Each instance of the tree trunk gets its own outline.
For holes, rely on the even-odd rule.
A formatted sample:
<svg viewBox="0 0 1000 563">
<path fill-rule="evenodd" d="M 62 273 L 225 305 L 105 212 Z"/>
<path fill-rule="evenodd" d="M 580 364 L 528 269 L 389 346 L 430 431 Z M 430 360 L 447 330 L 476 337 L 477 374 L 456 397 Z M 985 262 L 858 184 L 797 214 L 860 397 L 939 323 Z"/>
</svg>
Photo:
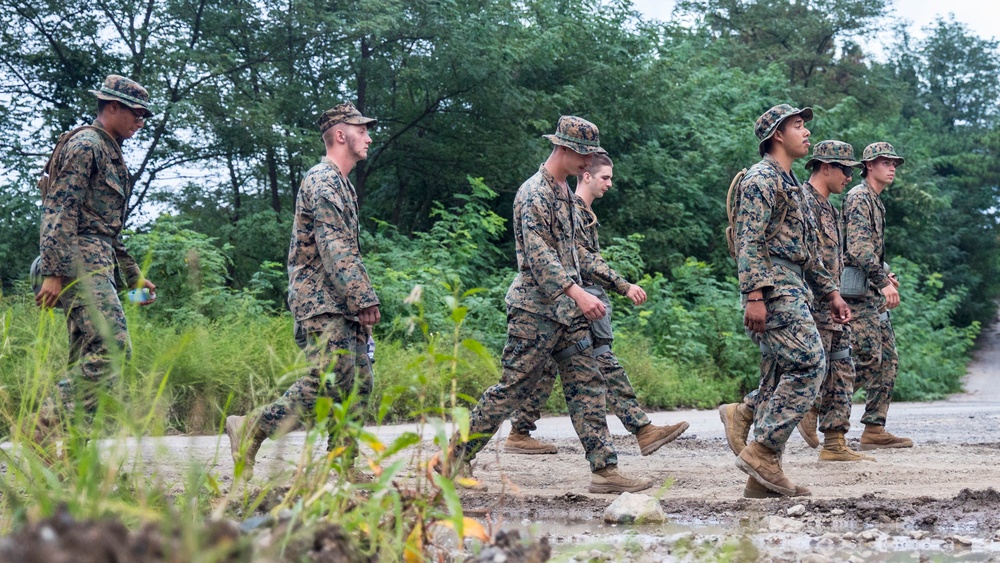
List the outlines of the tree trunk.
<svg viewBox="0 0 1000 563">
<path fill-rule="evenodd" d="M 357 91 L 356 108 L 364 115 L 366 111 L 366 88 L 367 84 L 365 71 L 367 60 L 371 57 L 372 51 L 369 45 L 366 37 L 361 37 L 360 44 L 361 60 L 357 72 Z M 366 191 L 367 169 L 363 160 L 357 163 L 355 171 L 355 188 L 357 195 L 359 210 L 364 199 Z"/>
<path fill-rule="evenodd" d="M 271 206 L 277 215 L 277 220 L 280 224 L 280 214 L 281 208 L 278 188 L 277 165 L 275 152 L 273 147 L 269 145 L 266 150 L 266 161 L 268 177 L 271 195 Z"/>
<path fill-rule="evenodd" d="M 240 219 L 241 205 L 241 197 L 240 184 L 233 160 L 233 156 L 231 153 L 227 155 L 227 162 L 233 195 L 233 211 L 231 220 L 234 224 Z"/>
</svg>

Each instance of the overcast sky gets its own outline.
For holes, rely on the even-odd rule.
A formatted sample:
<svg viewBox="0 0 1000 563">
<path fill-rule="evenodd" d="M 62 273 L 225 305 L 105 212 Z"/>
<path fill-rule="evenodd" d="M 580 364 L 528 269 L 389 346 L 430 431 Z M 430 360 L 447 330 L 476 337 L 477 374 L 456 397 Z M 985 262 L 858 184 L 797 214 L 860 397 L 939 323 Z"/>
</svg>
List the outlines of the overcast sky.
<svg viewBox="0 0 1000 563">
<path fill-rule="evenodd" d="M 946 17 L 953 13 L 956 20 L 965 24 L 979 37 L 987 39 L 995 39 L 1000 36 L 1000 3 L 993 0 L 896 0 L 893 2 L 895 17 L 908 20 L 912 23 L 910 28 L 911 34 L 916 38 L 923 38 L 922 28 L 934 22 L 938 16 Z M 636 9 L 651 18 L 669 20 L 675 3 L 674 0 L 632 0 Z"/>
</svg>

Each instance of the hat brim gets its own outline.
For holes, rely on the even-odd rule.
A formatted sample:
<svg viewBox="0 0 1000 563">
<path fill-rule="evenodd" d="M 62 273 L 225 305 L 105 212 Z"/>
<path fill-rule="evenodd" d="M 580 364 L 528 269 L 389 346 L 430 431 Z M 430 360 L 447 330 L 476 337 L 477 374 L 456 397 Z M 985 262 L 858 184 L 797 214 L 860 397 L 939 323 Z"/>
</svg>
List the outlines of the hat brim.
<svg viewBox="0 0 1000 563">
<path fill-rule="evenodd" d="M 885 159 L 896 161 L 898 167 L 905 163 L 905 159 L 902 157 L 891 155 L 878 155 L 874 157 L 866 160 L 862 160 L 861 163 L 867 162 L 871 162 L 880 158 L 887 158 Z"/>
<path fill-rule="evenodd" d="M 144 118 L 149 118 L 155 115 L 148 106 L 141 105 L 118 96 L 97 90 L 89 90 L 89 92 L 99 99 L 107 101 L 115 101 L 134 109 L 139 109 L 144 111 Z"/>
<path fill-rule="evenodd" d="M 862 164 L 860 161 L 846 159 L 828 158 L 812 158 L 805 164 L 805 168 L 809 169 L 813 167 L 818 163 L 836 163 L 856 168 L 860 168 Z"/>
<path fill-rule="evenodd" d="M 580 143 L 576 143 L 563 139 L 551 134 L 543 135 L 542 136 L 550 141 L 555 145 L 564 146 L 581 155 L 600 154 L 607 154 L 607 151 L 599 146 L 587 145 Z"/>
<path fill-rule="evenodd" d="M 343 123 L 354 125 L 377 125 L 378 121 L 376 118 L 365 117 L 361 116 L 362 117 L 355 117 L 347 119 Z"/>
<path fill-rule="evenodd" d="M 765 156 L 764 145 L 774 134 L 780 127 L 783 122 L 788 119 L 795 116 L 802 116 L 804 121 L 807 122 L 812 120 L 814 116 L 813 110 L 809 107 L 800 109 L 798 112 L 791 113 L 784 117 L 776 123 L 771 133 L 761 140 L 758 145 L 758 152 L 761 157 Z"/>
</svg>

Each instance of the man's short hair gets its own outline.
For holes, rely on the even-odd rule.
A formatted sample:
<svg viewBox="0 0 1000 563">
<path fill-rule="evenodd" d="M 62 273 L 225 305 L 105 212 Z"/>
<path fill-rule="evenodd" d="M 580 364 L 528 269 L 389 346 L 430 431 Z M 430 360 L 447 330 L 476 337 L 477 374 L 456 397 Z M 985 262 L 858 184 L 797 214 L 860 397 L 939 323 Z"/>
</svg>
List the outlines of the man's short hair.
<svg viewBox="0 0 1000 563">
<path fill-rule="evenodd" d="M 790 116 L 790 117 L 782 120 L 778 125 L 775 130 L 775 134 L 779 132 L 784 134 L 791 121 L 794 116 Z M 764 141 L 764 154 L 769 154 L 771 151 L 774 138 L 773 136 Z"/>
<path fill-rule="evenodd" d="M 596 153 L 593 157 L 589 165 L 585 168 L 585 172 L 590 173 L 593 177 L 600 168 L 607 166 L 613 166 L 612 160 L 606 154 L 600 153 Z"/>
<path fill-rule="evenodd" d="M 97 99 L 97 113 L 99 114 L 103 112 L 108 106 L 112 104 L 118 103 L 112 100 L 101 99 Z"/>
</svg>

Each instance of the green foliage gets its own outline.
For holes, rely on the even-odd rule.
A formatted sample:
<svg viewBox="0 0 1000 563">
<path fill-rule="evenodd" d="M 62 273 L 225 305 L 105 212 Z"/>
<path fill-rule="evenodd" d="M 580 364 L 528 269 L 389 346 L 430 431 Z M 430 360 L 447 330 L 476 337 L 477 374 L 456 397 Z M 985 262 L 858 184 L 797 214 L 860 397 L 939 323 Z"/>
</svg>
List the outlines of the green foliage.
<svg viewBox="0 0 1000 563">
<path fill-rule="evenodd" d="M 969 359 L 969 354 L 980 331 L 980 324 L 976 321 L 966 327 L 954 327 L 954 317 L 966 293 L 964 288 L 945 290 L 941 274 L 927 272 L 914 263 L 900 259 L 893 262 L 893 269 L 901 280 L 900 290 L 905 302 L 891 312 L 900 360 L 898 377 L 894 389 L 894 399 L 906 401 L 916 401 L 940 399 L 961 390 L 960 382 Z"/>
</svg>

